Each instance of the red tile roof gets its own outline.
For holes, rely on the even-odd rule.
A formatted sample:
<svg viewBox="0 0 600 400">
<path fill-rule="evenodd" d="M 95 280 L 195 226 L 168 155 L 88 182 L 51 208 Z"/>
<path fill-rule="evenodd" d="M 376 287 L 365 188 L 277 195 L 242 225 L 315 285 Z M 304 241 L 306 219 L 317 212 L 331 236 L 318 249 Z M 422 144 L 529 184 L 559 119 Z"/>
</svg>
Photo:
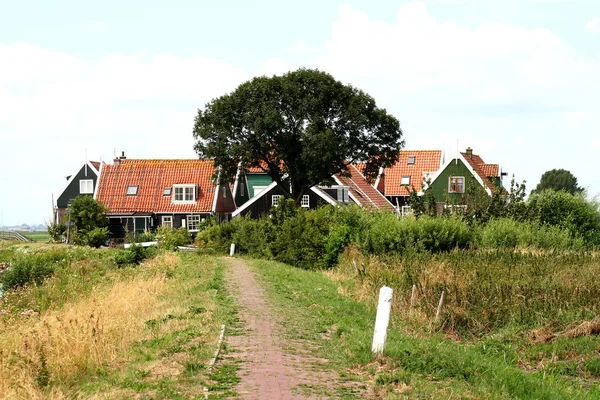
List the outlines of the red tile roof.
<svg viewBox="0 0 600 400">
<path fill-rule="evenodd" d="M 398 162 L 384 171 L 385 180 L 383 185 L 385 196 L 406 196 L 410 194 L 407 188 L 401 185 L 402 176 L 410 176 L 410 186 L 418 192 L 422 189 L 423 177 L 424 172 L 434 173 L 438 171 L 441 165 L 442 150 L 401 150 Z M 415 156 L 414 165 L 408 165 L 408 158 Z"/>
<path fill-rule="evenodd" d="M 487 177 L 496 177 L 500 176 L 499 171 L 499 164 L 483 164 L 485 165 L 480 165 L 483 171 Z"/>
<path fill-rule="evenodd" d="M 474 155 L 474 154 L 470 156 L 466 153 L 460 153 L 470 165 L 478 176 L 479 176 L 486 186 L 493 192 L 496 188 L 494 184 L 490 180 L 487 176 L 498 176 L 496 175 L 488 175 L 486 170 L 490 170 L 493 169 L 493 165 L 488 165 L 484 163 L 480 156 Z"/>
<path fill-rule="evenodd" d="M 124 159 L 119 164 L 109 165 L 104 165 L 99 181 L 97 191 L 97 199 L 101 202 L 113 213 L 142 212 L 164 213 L 179 212 L 208 212 L 212 210 L 215 188 L 212 177 L 214 170 L 213 160 L 182 159 L 174 160 L 139 159 Z M 163 196 L 164 188 L 172 188 L 174 184 L 199 184 L 199 191 L 197 201 L 192 204 L 172 204 L 173 189 L 170 196 Z M 138 192 L 136 196 L 126 196 L 128 185 L 139 185 Z"/>
<path fill-rule="evenodd" d="M 388 211 L 393 211 L 394 209 L 393 205 L 382 194 L 366 181 L 365 177 L 360 172 L 354 165 L 349 165 L 348 170 L 351 176 L 349 177 L 345 177 L 338 175 L 335 176 L 340 183 L 349 187 L 350 193 L 360 202 L 363 207 L 372 207 Z"/>
</svg>

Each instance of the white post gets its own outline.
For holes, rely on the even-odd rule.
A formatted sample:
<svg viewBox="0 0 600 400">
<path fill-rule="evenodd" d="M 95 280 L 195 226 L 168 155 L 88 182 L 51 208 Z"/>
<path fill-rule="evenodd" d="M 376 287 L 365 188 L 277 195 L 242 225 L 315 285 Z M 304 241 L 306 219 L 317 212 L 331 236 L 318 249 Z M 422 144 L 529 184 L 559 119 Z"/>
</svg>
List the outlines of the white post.
<svg viewBox="0 0 600 400">
<path fill-rule="evenodd" d="M 232 243 L 230 247 L 230 257 L 234 257 L 233 256 L 235 252 L 235 243 Z"/>
<path fill-rule="evenodd" d="M 445 295 L 445 291 L 442 291 L 440 299 L 438 305 L 435 318 L 435 322 L 438 322 L 440 317 L 442 308 L 443 306 Z"/>
<path fill-rule="evenodd" d="M 413 314 L 412 313 L 412 310 L 414 306 L 414 304 L 416 293 L 416 286 L 417 285 L 413 284 L 411 294 L 410 302 L 409 315 Z"/>
<path fill-rule="evenodd" d="M 389 322 L 393 292 L 392 288 L 385 286 L 380 289 L 374 333 L 372 348 L 372 352 L 376 355 L 380 355 L 383 353 L 386 341 L 387 334 L 387 330 Z"/>
</svg>

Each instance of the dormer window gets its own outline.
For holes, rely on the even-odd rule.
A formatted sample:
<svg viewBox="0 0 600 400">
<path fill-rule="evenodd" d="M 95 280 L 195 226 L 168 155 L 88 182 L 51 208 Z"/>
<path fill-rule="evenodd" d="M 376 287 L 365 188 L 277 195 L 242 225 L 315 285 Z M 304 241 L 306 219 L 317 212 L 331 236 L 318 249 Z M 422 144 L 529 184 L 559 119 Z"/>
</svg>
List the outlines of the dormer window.
<svg viewBox="0 0 600 400">
<path fill-rule="evenodd" d="M 174 193 L 173 199 L 173 203 L 177 204 L 194 203 L 196 198 L 196 185 L 190 184 L 184 184 L 180 185 L 173 185 Z"/>
<path fill-rule="evenodd" d="M 409 156 L 408 159 L 408 165 L 414 165 L 415 163 L 415 156 Z"/>
<path fill-rule="evenodd" d="M 138 194 L 138 190 L 139 186 L 137 185 L 129 185 L 127 189 L 126 195 L 129 196 L 135 196 Z"/>
<path fill-rule="evenodd" d="M 401 181 L 401 186 L 406 186 L 410 185 L 410 176 L 402 176 Z"/>
<path fill-rule="evenodd" d="M 173 190 L 169 187 L 170 188 L 164 188 L 163 192 L 163 196 L 170 196 L 172 191 Z"/>
</svg>

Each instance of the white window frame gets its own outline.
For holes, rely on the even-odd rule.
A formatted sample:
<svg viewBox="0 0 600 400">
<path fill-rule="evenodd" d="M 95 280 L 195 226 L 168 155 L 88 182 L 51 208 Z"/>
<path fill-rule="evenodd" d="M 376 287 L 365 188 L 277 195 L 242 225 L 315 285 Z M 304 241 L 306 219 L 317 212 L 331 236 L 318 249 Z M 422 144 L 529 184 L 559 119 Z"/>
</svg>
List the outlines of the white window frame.
<svg viewBox="0 0 600 400">
<path fill-rule="evenodd" d="M 162 216 L 161 221 L 161 225 L 163 226 L 167 226 L 173 228 L 173 216 Z"/>
<path fill-rule="evenodd" d="M 224 186 L 222 186 L 222 198 L 225 199 L 227 198 L 227 190 L 226 192 L 227 188 Z"/>
<path fill-rule="evenodd" d="M 349 201 L 349 187 L 347 186 L 337 186 L 337 201 L 343 203 L 348 203 Z"/>
<path fill-rule="evenodd" d="M 458 210 L 460 210 L 460 212 L 463 216 L 466 213 L 467 209 L 467 205 L 457 205 L 449 204 L 451 205 L 446 205 L 443 207 L 451 211 L 450 212 L 454 213 L 458 213 Z"/>
<path fill-rule="evenodd" d="M 415 165 L 416 159 L 416 157 L 414 156 L 409 156 L 408 158 L 407 165 Z M 412 162 L 411 164 L 411 160 L 412 158 Z"/>
<path fill-rule="evenodd" d="M 93 180 L 91 179 L 81 179 L 83 180 L 79 180 L 79 188 L 80 194 L 93 194 L 94 191 L 93 186 Z"/>
<path fill-rule="evenodd" d="M 267 186 L 254 186 L 254 197 L 256 196 L 264 190 L 265 190 Z"/>
<path fill-rule="evenodd" d="M 280 203 L 280 199 L 284 196 L 280 195 L 272 195 L 272 206 L 274 207 L 279 205 Z"/>
<path fill-rule="evenodd" d="M 128 185 L 126 193 L 127 196 L 137 196 L 139 188 L 139 185 Z"/>
<path fill-rule="evenodd" d="M 244 196 L 244 187 L 245 187 L 244 183 L 240 183 L 240 196 Z"/>
<path fill-rule="evenodd" d="M 198 227 L 201 222 L 201 216 L 199 215 L 187 215 L 187 229 L 191 232 L 196 232 L 200 229 Z"/>
<path fill-rule="evenodd" d="M 301 201 L 300 203 L 301 207 L 309 208 L 310 206 L 310 196 L 307 194 L 306 194 L 302 196 Z"/>
<path fill-rule="evenodd" d="M 465 193 L 465 177 L 463 176 L 451 176 L 449 177 L 448 186 L 448 193 Z M 459 180 L 457 179 L 462 179 L 462 190 L 452 190 L 452 181 L 455 180 Z"/>
<path fill-rule="evenodd" d="M 403 205 L 405 206 L 401 206 L 401 215 L 404 216 L 411 215 L 412 213 L 412 207 L 407 205 Z"/>
<path fill-rule="evenodd" d="M 411 179 L 410 175 L 406 176 L 402 176 L 401 181 L 401 186 L 408 186 L 410 185 L 410 181 Z"/>
<path fill-rule="evenodd" d="M 168 187 L 163 189 L 163 196 L 171 196 L 172 192 L 172 188 L 170 187 Z"/>
<path fill-rule="evenodd" d="M 173 191 L 172 204 L 192 204 L 196 202 L 196 185 L 192 184 L 178 184 L 173 186 Z M 180 199 L 177 198 L 181 195 Z"/>
</svg>

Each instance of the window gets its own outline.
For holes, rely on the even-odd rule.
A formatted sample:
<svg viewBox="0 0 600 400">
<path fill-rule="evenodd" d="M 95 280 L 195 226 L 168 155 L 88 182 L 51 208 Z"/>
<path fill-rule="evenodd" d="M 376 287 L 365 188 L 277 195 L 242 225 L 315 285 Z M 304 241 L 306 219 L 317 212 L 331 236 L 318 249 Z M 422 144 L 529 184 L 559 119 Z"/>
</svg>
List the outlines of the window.
<svg viewBox="0 0 600 400">
<path fill-rule="evenodd" d="M 278 206 L 280 202 L 280 197 L 281 199 L 282 195 L 272 195 L 272 206 Z"/>
<path fill-rule="evenodd" d="M 174 185 L 174 192 L 173 203 L 192 203 L 195 201 L 196 191 L 196 185 Z"/>
<path fill-rule="evenodd" d="M 244 183 L 240 183 L 240 196 L 244 196 Z"/>
<path fill-rule="evenodd" d="M 452 214 L 461 215 L 465 214 L 467 210 L 467 205 L 445 205 L 444 207 L 449 210 Z"/>
<path fill-rule="evenodd" d="M 266 186 L 254 186 L 254 196 L 258 195 L 258 194 L 266 188 Z"/>
<path fill-rule="evenodd" d="M 91 180 L 81 180 L 79 181 L 80 185 L 80 194 L 93 194 L 93 180 L 89 179 Z"/>
<path fill-rule="evenodd" d="M 135 196 L 137 195 L 139 186 L 135 185 L 129 185 L 127 189 L 126 195 L 131 196 Z"/>
<path fill-rule="evenodd" d="M 401 181 L 401 186 L 406 186 L 410 185 L 410 176 L 402 176 Z"/>
<path fill-rule="evenodd" d="M 449 187 L 448 192 L 451 193 L 464 193 L 464 177 L 451 176 L 449 179 Z"/>
<path fill-rule="evenodd" d="M 406 206 L 406 205 L 401 207 L 401 215 L 404 216 L 412 214 L 412 211 L 411 206 Z"/>
<path fill-rule="evenodd" d="M 337 201 L 340 202 L 344 203 L 348 203 L 349 199 L 348 198 L 348 187 L 338 187 L 337 190 Z"/>
<path fill-rule="evenodd" d="M 173 217 L 171 216 L 162 216 L 162 226 L 174 227 L 173 226 Z"/>
<path fill-rule="evenodd" d="M 200 216 L 198 215 L 188 215 L 187 218 L 187 222 L 188 230 L 191 231 L 198 231 L 198 229 L 200 222 Z"/>
<path fill-rule="evenodd" d="M 408 165 L 414 165 L 415 163 L 415 156 L 409 156 L 408 159 Z"/>
<path fill-rule="evenodd" d="M 306 208 L 310 207 L 310 196 L 308 195 L 303 195 L 300 203 L 301 207 L 306 207 Z"/>
<path fill-rule="evenodd" d="M 226 199 L 227 197 L 226 187 L 224 185 L 222 188 L 222 195 L 223 199 Z"/>
<path fill-rule="evenodd" d="M 163 196 L 170 196 L 171 194 L 172 189 L 170 187 L 168 188 L 164 188 L 163 192 Z"/>
</svg>

